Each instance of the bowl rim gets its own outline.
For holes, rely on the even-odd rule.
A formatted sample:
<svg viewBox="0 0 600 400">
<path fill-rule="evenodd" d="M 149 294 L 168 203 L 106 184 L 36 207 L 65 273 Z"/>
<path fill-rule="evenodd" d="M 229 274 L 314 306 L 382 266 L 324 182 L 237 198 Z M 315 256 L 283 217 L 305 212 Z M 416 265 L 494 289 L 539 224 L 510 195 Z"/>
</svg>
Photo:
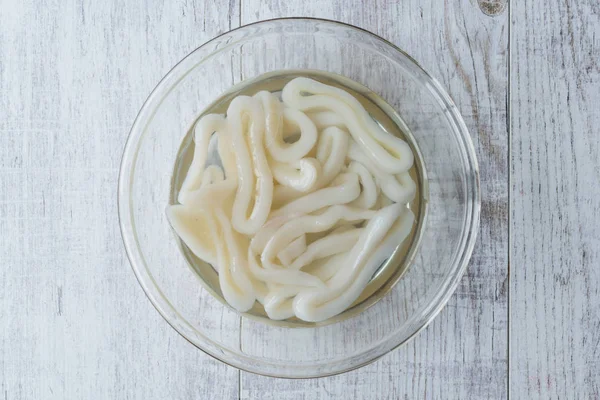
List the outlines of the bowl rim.
<svg viewBox="0 0 600 400">
<path fill-rule="evenodd" d="M 228 365 L 247 372 L 270 377 L 292 379 L 307 379 L 331 376 L 351 371 L 372 363 L 416 337 L 444 308 L 455 291 L 469 263 L 479 231 L 481 200 L 479 170 L 475 149 L 467 127 L 456 105 L 440 83 L 433 77 L 410 55 L 391 42 L 372 32 L 351 24 L 330 19 L 310 17 L 284 17 L 261 20 L 243 25 L 224 32 L 205 42 L 193 50 L 173 66 L 158 83 L 144 102 L 131 127 L 124 148 L 119 170 L 117 197 L 118 217 L 121 235 L 128 260 L 141 287 L 153 306 L 168 324 L 187 341 L 206 354 Z M 164 295 L 145 266 L 145 262 L 140 250 L 137 246 L 137 237 L 130 208 L 130 196 L 127 185 L 133 175 L 137 158 L 137 145 L 144 134 L 145 128 L 144 122 L 153 117 L 162 100 L 152 109 L 157 97 L 168 85 L 174 75 L 192 55 L 228 35 L 237 31 L 261 24 L 287 21 L 300 21 L 326 23 L 356 30 L 371 37 L 394 50 L 410 61 L 428 81 L 435 94 L 443 101 L 447 109 L 447 114 L 461 135 L 458 137 L 467 170 L 472 173 L 465 178 L 471 178 L 471 197 L 466 199 L 467 209 L 464 225 L 466 234 L 461 239 L 454 264 L 458 265 L 454 273 L 447 278 L 442 290 L 433 298 L 423 314 L 423 320 L 414 332 L 404 339 L 396 343 L 386 338 L 380 340 L 367 349 L 343 358 L 336 359 L 333 363 L 351 365 L 342 368 L 338 367 L 324 373 L 285 374 L 271 373 L 249 365 L 256 364 L 254 358 L 229 350 L 203 334 L 199 334 L 203 340 L 216 349 L 204 347 L 192 340 L 183 330 L 181 326 L 176 326 L 171 317 L 190 325 L 177 311 Z M 353 363 L 352 359 L 374 350 L 378 349 L 364 361 Z M 260 364 L 269 364 L 274 372 L 282 363 L 261 360 Z M 150 291 L 148 281 L 152 282 L 154 289 L 160 298 Z M 245 364 L 238 362 L 237 358 L 251 361 Z M 223 356 L 231 352 L 231 361 Z M 299 367 L 305 370 L 311 366 L 306 365 Z M 179 82 L 181 76 L 173 85 Z M 387 346 L 380 346 L 386 342 Z M 318 363 L 313 366 L 323 365 Z"/>
</svg>

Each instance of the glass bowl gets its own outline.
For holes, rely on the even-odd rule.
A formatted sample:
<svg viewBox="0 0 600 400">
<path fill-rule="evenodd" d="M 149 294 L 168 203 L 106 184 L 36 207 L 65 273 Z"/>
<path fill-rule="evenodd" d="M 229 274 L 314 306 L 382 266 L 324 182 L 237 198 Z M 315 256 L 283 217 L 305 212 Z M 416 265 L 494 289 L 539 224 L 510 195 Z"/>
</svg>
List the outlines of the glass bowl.
<svg viewBox="0 0 600 400">
<path fill-rule="evenodd" d="M 229 365 L 255 373 L 286 378 L 320 377 L 347 371 L 367 364 L 409 340 L 432 320 L 449 300 L 467 266 L 478 232 L 480 201 L 477 161 L 468 131 L 455 105 L 436 80 L 431 77 L 409 56 L 394 45 L 367 31 L 334 21 L 303 18 L 264 21 L 241 27 L 218 37 L 199 47 L 174 67 L 157 86 L 144 104 L 133 125 L 124 151 L 119 178 L 118 201 L 121 229 L 127 254 L 141 286 L 155 307 L 173 328 L 198 348 Z M 198 275 L 190 268 L 166 219 L 165 208 L 169 202 L 174 163 L 182 140 L 204 108 L 237 83 L 274 70 L 321 70 L 345 76 L 367 87 L 379 95 L 397 111 L 418 147 L 427 177 L 421 196 L 427 207 L 427 217 L 422 223 L 420 247 L 412 254 L 412 262 L 395 285 L 385 288 L 389 291 L 382 299 L 348 318 L 334 323 L 302 327 L 271 324 L 237 313 L 225 305 L 200 283 Z"/>
</svg>

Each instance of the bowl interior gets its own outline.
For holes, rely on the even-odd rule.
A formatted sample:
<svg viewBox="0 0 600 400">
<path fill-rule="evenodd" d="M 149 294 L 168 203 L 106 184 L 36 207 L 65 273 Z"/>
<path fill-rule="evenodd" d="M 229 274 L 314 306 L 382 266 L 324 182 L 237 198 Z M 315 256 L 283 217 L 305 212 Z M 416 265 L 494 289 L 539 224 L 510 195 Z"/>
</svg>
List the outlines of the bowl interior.
<svg viewBox="0 0 600 400">
<path fill-rule="evenodd" d="M 196 50 L 174 68 L 160 83 L 144 105 L 132 129 L 124 154 L 119 185 L 119 209 L 124 240 L 130 260 L 140 283 L 155 306 L 173 327 L 196 346 L 227 363 L 252 372 L 285 377 L 313 377 L 342 372 L 368 363 L 409 339 L 432 319 L 443 306 L 455 288 L 470 257 L 478 225 L 479 199 L 477 165 L 468 133 L 454 105 L 438 84 L 409 57 L 387 42 L 363 30 L 335 22 L 309 19 L 285 19 L 267 21 L 243 27 L 223 35 Z M 198 276 L 189 268 L 166 219 L 164 209 L 169 202 L 173 167 L 181 142 L 191 125 L 209 104 L 238 82 L 281 69 L 306 69 L 327 71 L 348 77 L 377 93 L 398 112 L 414 137 L 427 173 L 427 189 L 422 195 L 429 212 L 422 229 L 421 242 L 410 267 L 384 298 L 364 311 L 337 323 L 306 328 L 292 328 L 267 324 L 242 316 L 225 306 L 200 284 Z"/>
</svg>

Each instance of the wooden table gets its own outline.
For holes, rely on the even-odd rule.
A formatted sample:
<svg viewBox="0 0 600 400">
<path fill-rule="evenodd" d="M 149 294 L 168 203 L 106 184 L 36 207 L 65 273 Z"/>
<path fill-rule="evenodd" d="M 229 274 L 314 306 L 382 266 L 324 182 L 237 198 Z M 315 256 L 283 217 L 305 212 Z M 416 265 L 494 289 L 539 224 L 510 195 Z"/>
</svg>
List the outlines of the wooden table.
<svg viewBox="0 0 600 400">
<path fill-rule="evenodd" d="M 503 399 L 599 399 L 600 395 L 600 7 L 598 0 L 496 1 L 471 0 L 341 1 L 303 0 L 141 1 L 5 1 L 0 4 L 0 399 L 331 399 Z M 134 117 L 152 88 L 176 62 L 209 38 L 245 23 L 283 16 L 308 16 L 335 19 L 369 29 L 405 49 L 447 88 L 466 120 L 480 161 L 482 194 L 482 223 L 477 246 L 467 273 L 447 307 L 416 339 L 377 362 L 359 370 L 326 379 L 280 380 L 244 373 L 214 360 L 192 347 L 162 320 L 138 286 L 124 253 L 117 220 L 116 183 L 123 146 Z"/>
</svg>

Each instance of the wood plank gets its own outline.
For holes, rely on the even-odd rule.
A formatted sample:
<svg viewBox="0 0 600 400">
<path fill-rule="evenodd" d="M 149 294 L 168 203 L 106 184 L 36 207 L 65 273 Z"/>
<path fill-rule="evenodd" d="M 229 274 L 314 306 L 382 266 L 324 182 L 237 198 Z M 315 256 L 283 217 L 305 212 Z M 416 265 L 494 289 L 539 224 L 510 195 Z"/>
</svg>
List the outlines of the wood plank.
<svg viewBox="0 0 600 400">
<path fill-rule="evenodd" d="M 600 5 L 597 0 L 554 0 L 540 3 L 513 1 L 511 13 L 512 58 L 511 65 L 511 166 L 510 327 L 510 394 L 515 398 L 549 399 L 570 398 L 600 399 L 600 391 L 600 216 L 600 159 L 599 140 L 600 112 L 598 106 L 600 98 Z"/>
<path fill-rule="evenodd" d="M 392 398 L 501 398 L 506 396 L 507 386 L 508 168 L 507 161 L 508 141 L 506 116 L 508 47 L 508 20 L 506 11 L 493 18 L 484 14 L 476 3 L 460 2 L 415 1 L 395 2 L 382 0 L 366 3 L 359 0 L 340 2 L 324 2 L 316 0 L 262 2 L 258 0 L 242 0 L 241 20 L 244 24 L 264 19 L 288 16 L 310 16 L 340 20 L 371 30 L 398 45 L 414 57 L 446 87 L 458 105 L 470 130 L 480 162 L 482 193 L 482 223 L 479 241 L 466 275 L 450 303 L 428 328 L 410 343 L 375 363 L 360 370 L 329 378 L 303 381 L 276 380 L 242 372 L 240 398 L 289 399 L 302 397 L 314 399 L 337 397 L 369 399 Z M 248 345 L 261 341 L 252 339 Z"/>
<path fill-rule="evenodd" d="M 117 175 L 124 142 L 137 111 L 157 82 L 175 63 L 206 40 L 237 25 L 239 8 L 236 1 L 203 2 L 115 1 L 1 2 L 0 11 L 0 251 L 0 399 L 115 399 L 238 398 L 238 371 L 210 358 L 185 341 L 156 312 L 137 283 L 124 253 L 118 226 L 116 203 Z"/>
</svg>

